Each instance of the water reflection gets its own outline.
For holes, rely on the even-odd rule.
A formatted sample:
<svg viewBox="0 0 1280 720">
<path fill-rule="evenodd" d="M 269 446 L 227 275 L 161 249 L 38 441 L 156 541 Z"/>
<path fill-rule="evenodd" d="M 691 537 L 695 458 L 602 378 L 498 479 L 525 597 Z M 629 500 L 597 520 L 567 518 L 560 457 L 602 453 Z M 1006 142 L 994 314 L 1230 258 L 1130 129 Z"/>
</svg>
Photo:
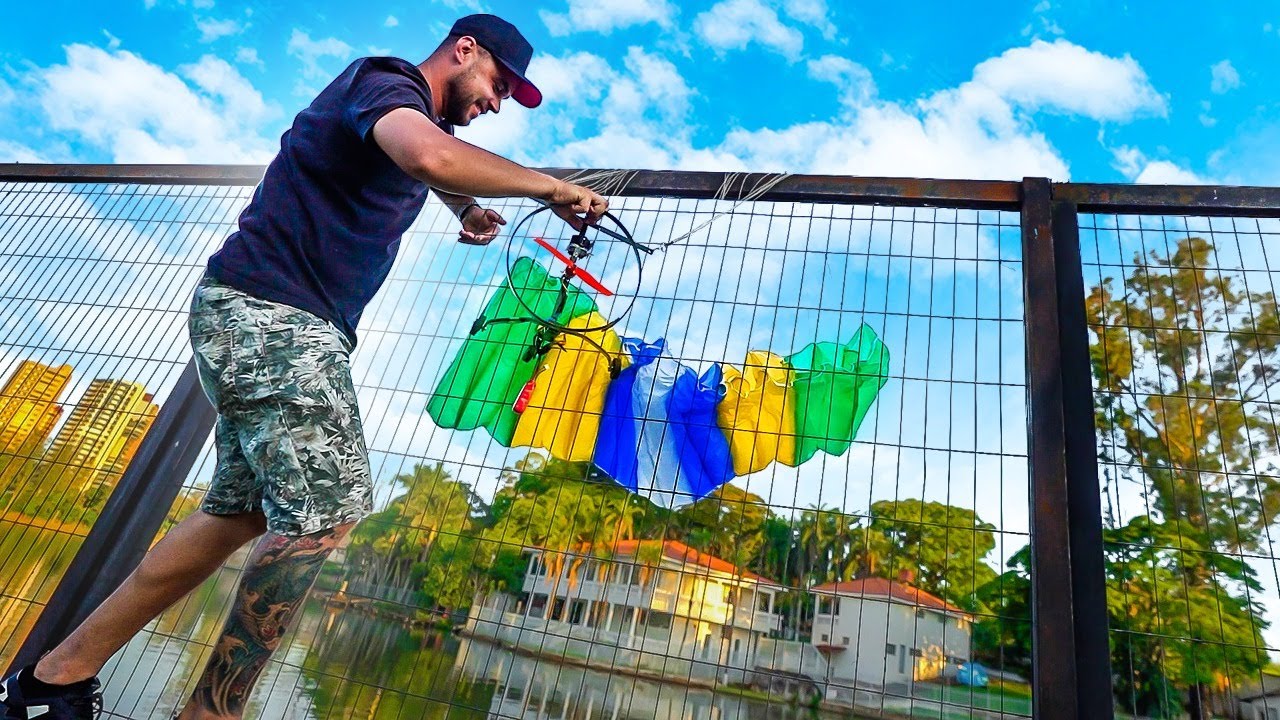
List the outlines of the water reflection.
<svg viewBox="0 0 1280 720">
<path fill-rule="evenodd" d="M 818 717 L 806 709 L 595 671 L 516 654 L 486 642 L 462 640 L 445 631 L 414 628 L 399 620 L 329 605 L 322 595 L 309 598 L 297 625 L 251 697 L 245 717 L 286 720 L 399 720 L 405 718 L 464 720 L 494 718 L 529 720 L 742 720 L 764 718 L 783 720 Z M 107 710 L 120 718 L 169 718 L 187 697 L 225 615 L 227 597 L 237 578 L 234 571 L 224 571 L 123 649 L 103 672 Z"/>
<path fill-rule="evenodd" d="M 774 718 L 778 720 L 821 717 L 808 710 L 662 683 L 564 665 L 516 654 L 485 642 L 463 640 L 456 654 L 460 684 L 485 684 L 491 688 L 492 697 L 486 717 L 526 720 L 649 720 L 671 718 L 694 720 L 746 720 L 750 718 Z"/>
<path fill-rule="evenodd" d="M 0 668 L 6 667 L 24 640 L 82 542 L 81 536 L 51 530 L 25 523 L 0 522 Z"/>
</svg>

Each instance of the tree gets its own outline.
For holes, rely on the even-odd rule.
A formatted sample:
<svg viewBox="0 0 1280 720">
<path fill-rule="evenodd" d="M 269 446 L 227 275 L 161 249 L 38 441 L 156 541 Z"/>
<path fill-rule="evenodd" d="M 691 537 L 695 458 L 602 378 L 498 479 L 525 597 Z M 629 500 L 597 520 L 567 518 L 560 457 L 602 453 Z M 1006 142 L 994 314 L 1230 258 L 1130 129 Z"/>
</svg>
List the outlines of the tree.
<svg viewBox="0 0 1280 720">
<path fill-rule="evenodd" d="M 1001 669 L 1018 671 L 1027 677 L 1031 677 L 1032 641 L 1031 614 L 1030 547 L 1026 546 L 1012 555 L 1007 564 L 1008 569 L 979 588 L 966 608 L 976 613 L 976 620 L 973 626 L 972 640 L 975 659 Z"/>
<path fill-rule="evenodd" d="M 1116 690 L 1119 701 L 1128 711 L 1158 717 L 1180 716 L 1174 684 L 1189 688 L 1220 686 L 1226 681 L 1254 676 L 1268 663 L 1260 606 L 1248 598 L 1263 592 L 1250 567 L 1238 558 L 1212 553 L 1194 540 L 1195 534 L 1187 521 L 1161 522 L 1139 515 L 1123 527 L 1106 530 L 1108 605 L 1114 666 L 1119 670 Z M 1205 583 L 1191 583 L 1181 568 L 1202 566 L 1211 557 L 1212 577 Z M 1195 708 L 1208 712 L 1201 702 Z"/>
<path fill-rule="evenodd" d="M 525 547 L 543 548 L 549 576 L 555 578 L 552 593 L 556 592 L 563 573 L 570 590 L 577 585 L 579 571 L 589 556 L 610 557 L 618 541 L 630 539 L 643 511 L 638 498 L 611 482 L 599 480 L 597 472 L 589 464 L 567 462 L 532 454 L 504 474 L 504 486 L 498 490 L 483 538 L 487 554 L 494 557 L 501 553 L 521 553 Z"/>
<path fill-rule="evenodd" d="M 871 505 L 871 516 L 866 539 L 861 545 L 863 567 L 884 577 L 899 578 L 905 570 L 914 575 L 914 584 L 958 606 L 970 606 L 975 592 L 996 578 L 996 573 L 984 560 L 995 547 L 994 526 L 981 520 L 973 510 L 931 501 L 905 499 L 879 501 Z"/>
<path fill-rule="evenodd" d="M 728 483 L 718 488 L 706 497 L 676 511 L 671 511 L 653 506 L 646 512 L 646 537 L 677 540 L 697 549 L 711 554 L 744 568 L 756 561 L 764 545 L 764 525 L 771 514 L 768 504 L 759 496 L 734 485 Z"/>
<path fill-rule="evenodd" d="M 483 506 L 467 484 L 453 480 L 440 462 L 433 465 L 417 464 L 410 473 L 398 475 L 394 480 L 406 490 L 390 502 L 387 508 L 372 515 L 353 530 L 350 545 L 349 577 L 358 577 L 378 592 L 393 592 L 405 599 L 413 593 L 424 593 L 423 602 L 452 606 L 442 601 L 439 595 L 447 587 L 440 582 L 424 584 L 429 577 L 467 577 L 473 572 L 472 563 L 463 563 L 464 556 L 456 551 L 459 541 L 470 532 L 474 516 L 483 510 Z M 457 601 L 456 589 L 450 600 Z"/>
<path fill-rule="evenodd" d="M 1152 512 L 1147 522 L 1129 529 L 1149 533 L 1147 539 L 1131 538 L 1137 547 L 1160 546 L 1156 538 L 1177 539 L 1166 550 L 1142 557 L 1152 563 L 1148 576 L 1133 575 L 1135 584 L 1163 586 L 1176 574 L 1185 593 L 1155 599 L 1181 604 L 1183 616 L 1195 617 L 1208 596 L 1231 627 L 1261 626 L 1251 605 L 1236 600 L 1253 572 L 1232 556 L 1262 550 L 1266 531 L 1280 507 L 1280 480 L 1275 463 L 1278 433 L 1269 407 L 1280 357 L 1280 316 L 1273 293 L 1249 290 L 1236 274 L 1218 271 L 1216 248 L 1202 237 L 1180 239 L 1172 253 L 1134 254 L 1132 271 L 1119 288 L 1115 279 L 1107 276 L 1087 295 L 1086 309 L 1093 338 L 1090 350 L 1097 392 L 1095 404 L 1101 460 L 1115 468 L 1121 478 L 1139 485 Z M 1170 665 L 1166 643 L 1120 668 L 1161 662 L 1164 674 L 1189 688 L 1186 709 L 1194 720 L 1206 718 L 1211 678 L 1222 677 L 1234 683 L 1257 671 L 1258 665 L 1215 653 L 1197 653 L 1194 673 Z M 1120 521 L 1109 511 L 1108 523 L 1114 531 Z M 1121 557 L 1122 568 L 1133 567 Z M 1194 636 L 1195 626 L 1183 630 Z"/>
</svg>

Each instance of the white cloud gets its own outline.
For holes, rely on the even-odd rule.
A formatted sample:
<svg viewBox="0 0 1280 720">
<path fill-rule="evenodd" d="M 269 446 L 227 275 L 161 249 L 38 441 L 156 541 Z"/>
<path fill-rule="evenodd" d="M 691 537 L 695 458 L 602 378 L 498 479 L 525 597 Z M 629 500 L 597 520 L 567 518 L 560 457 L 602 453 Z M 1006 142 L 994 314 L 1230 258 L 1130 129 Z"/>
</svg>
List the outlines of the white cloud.
<svg viewBox="0 0 1280 720">
<path fill-rule="evenodd" d="M 1201 104 L 1202 111 L 1199 116 L 1199 120 L 1204 127 L 1212 127 L 1217 124 L 1217 119 L 1210 114 L 1212 107 L 1211 102 L 1205 99 Z"/>
<path fill-rule="evenodd" d="M 1280 185 L 1280 157 L 1273 150 L 1280 145 L 1280 123 L 1259 119 L 1240 126 L 1229 140 L 1220 148 L 1211 153 L 1207 160 L 1207 166 L 1214 176 L 1228 184 L 1241 185 Z"/>
<path fill-rule="evenodd" d="M 39 163 L 50 161 L 33 149 L 22 144 L 16 142 L 0 139 L 0 162 Z"/>
<path fill-rule="evenodd" d="M 613 30 L 638 25 L 655 23 L 664 28 L 669 27 L 678 9 L 668 0 L 568 0 L 566 11 L 561 13 L 541 9 L 539 16 L 553 36 L 565 36 L 574 32 L 589 31 L 610 34 Z"/>
<path fill-rule="evenodd" d="M 399 21 L 394 15 L 389 15 L 386 19 L 384 23 L 385 27 L 391 28 L 395 27 L 399 25 Z"/>
<path fill-rule="evenodd" d="M 869 102 L 876 94 L 876 87 L 871 74 L 865 67 L 846 58 L 834 55 L 826 55 L 808 62 L 808 73 L 811 78 L 836 85 L 842 105 L 860 105 Z"/>
<path fill-rule="evenodd" d="M 1139 184 L 1163 184 L 1182 185 L 1211 184 L 1210 180 L 1199 175 L 1168 160 L 1151 160 L 1139 149 L 1127 145 L 1112 149 L 1114 161 L 1113 165 L 1132 182 Z"/>
<path fill-rule="evenodd" d="M 108 49 L 114 50 L 119 48 L 122 44 L 119 38 L 104 28 L 102 32 L 108 41 Z"/>
<path fill-rule="evenodd" d="M 1048 16 L 1053 9 L 1053 4 L 1048 0 L 1042 0 L 1031 10 L 1044 34 L 1052 36 L 1060 36 L 1066 33 L 1059 23 Z M 1023 27 L 1022 36 L 1027 37 L 1032 36 L 1035 26 L 1035 22 Z"/>
<path fill-rule="evenodd" d="M 437 3 L 457 12 L 467 11 L 465 12 L 479 13 L 490 12 L 485 3 L 480 0 L 436 0 Z"/>
<path fill-rule="evenodd" d="M 1060 39 L 1050 43 L 1038 39 L 1026 47 L 1010 49 L 999 56 L 980 63 L 975 69 L 972 83 L 966 84 L 976 92 L 986 90 L 1015 105 L 1034 110 L 1047 110 L 1081 115 L 1097 120 L 1127 121 L 1140 114 L 1166 115 L 1167 100 L 1154 89 L 1140 65 L 1127 54 L 1121 58 L 1111 57 Z"/>
<path fill-rule="evenodd" d="M 812 77 L 840 82 L 842 73 L 853 73 L 857 87 L 867 88 L 847 97 L 845 112 L 837 120 L 807 123 L 780 129 L 740 130 L 729 134 L 719 149 L 743 158 L 753 168 L 842 174 L 1001 178 L 1042 175 L 1063 181 L 1070 176 L 1067 163 L 1034 123 L 1034 114 L 1047 111 L 1074 114 L 1100 121 L 1126 121 L 1140 114 L 1164 114 L 1166 102 L 1149 83 L 1142 69 L 1131 57 L 1112 58 L 1060 40 L 1052 43 L 1037 40 L 1027 47 L 1013 49 L 977 65 L 970 81 L 906 104 L 878 101 L 866 69 L 828 56 L 809 64 Z"/>
<path fill-rule="evenodd" d="M 214 7 L 214 0 L 192 0 L 192 6 L 197 9 L 208 9 Z"/>
<path fill-rule="evenodd" d="M 72 137 L 109 155 L 114 162 L 214 162 L 218 163 L 263 162 L 271 158 L 275 145 L 259 129 L 280 114 L 227 62 L 209 55 L 172 73 L 128 51 L 110 51 L 79 44 L 66 47 L 67 63 L 32 70 L 26 79 L 32 90 L 31 101 L 43 111 L 47 130 Z"/>
<path fill-rule="evenodd" d="M 1134 59 L 1108 57 L 1064 42 L 1036 42 L 980 63 L 970 81 L 910 101 L 892 102 L 878 97 L 871 71 L 847 58 L 826 54 L 805 66 L 810 77 L 837 86 L 842 104 L 837 116 L 824 121 L 734 129 L 718 140 L 699 142 L 694 105 L 697 95 L 668 60 L 633 48 L 620 68 L 591 53 L 536 57 L 530 72 L 544 90 L 547 103 L 535 113 L 505 113 L 463 131 L 464 137 L 486 147 L 537 165 L 784 171 L 866 175 L 1016 179 L 1031 174 L 1066 180 L 1071 175 L 1066 161 L 1035 124 L 1037 113 L 1069 113 L 1100 121 L 1124 122 L 1138 115 L 1165 113 L 1165 104 Z M 1053 61 L 1068 62 L 1088 76 L 1110 76 L 1086 98 L 1078 97 L 1075 87 L 1039 88 L 1060 82 L 1063 71 Z"/>
<path fill-rule="evenodd" d="M 299 59 L 303 65 L 303 76 L 310 79 L 323 78 L 330 74 L 320 66 L 320 61 L 325 58 L 333 58 L 339 60 L 346 60 L 355 52 L 352 46 L 336 38 L 312 39 L 308 33 L 295 28 L 293 31 L 287 47 L 289 54 Z"/>
<path fill-rule="evenodd" d="M 1239 73 L 1229 60 L 1225 59 L 1211 66 L 1211 91 L 1215 94 L 1224 94 L 1242 85 Z"/>
<path fill-rule="evenodd" d="M 1150 162 L 1133 181 L 1138 184 L 1168 184 L 1183 185 L 1210 184 L 1210 181 L 1196 174 L 1169 161 L 1160 160 Z"/>
<path fill-rule="evenodd" d="M 239 47 L 236 53 L 236 61 L 242 64 L 249 65 L 253 65 L 262 68 L 266 66 L 262 61 L 256 48 L 248 47 Z"/>
<path fill-rule="evenodd" d="M 781 22 L 775 9 L 758 0 L 722 0 L 694 19 L 694 31 L 707 45 L 718 51 L 741 50 L 753 42 L 776 52 L 793 61 L 798 59 L 803 48 L 803 35 L 797 30 Z"/>
<path fill-rule="evenodd" d="M 209 18 L 205 18 L 196 20 L 196 25 L 201 34 L 200 42 L 209 43 L 221 38 L 240 34 L 245 30 L 245 26 L 234 20 L 217 20 Z"/>
<path fill-rule="evenodd" d="M 818 29 L 826 39 L 831 40 L 836 36 L 837 28 L 829 17 L 829 12 L 826 0 L 785 0 L 783 6 L 785 14 L 792 19 L 812 26 Z"/>
</svg>

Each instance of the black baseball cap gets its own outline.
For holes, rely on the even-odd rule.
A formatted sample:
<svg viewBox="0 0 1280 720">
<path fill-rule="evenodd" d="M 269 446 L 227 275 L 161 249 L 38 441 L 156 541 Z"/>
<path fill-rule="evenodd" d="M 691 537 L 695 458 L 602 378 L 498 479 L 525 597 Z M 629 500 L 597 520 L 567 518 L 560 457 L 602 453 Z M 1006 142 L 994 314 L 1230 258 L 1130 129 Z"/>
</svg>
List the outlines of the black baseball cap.
<svg viewBox="0 0 1280 720">
<path fill-rule="evenodd" d="M 533 51 L 532 46 L 512 24 L 492 14 L 475 14 L 458 19 L 449 34 L 473 37 L 479 45 L 487 50 L 518 79 L 512 88 L 512 98 L 525 107 L 535 108 L 542 102 L 542 93 L 525 76 Z"/>
</svg>

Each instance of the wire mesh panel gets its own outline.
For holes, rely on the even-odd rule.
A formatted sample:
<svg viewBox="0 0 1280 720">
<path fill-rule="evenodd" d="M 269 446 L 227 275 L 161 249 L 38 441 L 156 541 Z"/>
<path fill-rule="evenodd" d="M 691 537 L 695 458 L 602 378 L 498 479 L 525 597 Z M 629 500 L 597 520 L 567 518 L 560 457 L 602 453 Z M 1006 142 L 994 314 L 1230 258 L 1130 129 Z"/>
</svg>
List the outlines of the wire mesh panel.
<svg viewBox="0 0 1280 720">
<path fill-rule="evenodd" d="M 191 354 L 186 342 L 186 304 L 206 256 L 227 231 L 246 198 L 248 188 L 2 183 L 0 187 L 0 387 L 0 618 L 0 665 L 6 664 L 31 627 L 138 448 Z"/>
<path fill-rule="evenodd" d="M 566 250 L 571 232 L 549 215 L 522 201 L 496 203 L 515 233 L 484 249 L 458 244 L 456 219 L 431 203 L 402 243 L 396 268 L 363 318 L 353 367 L 375 478 L 375 511 L 329 561 L 250 701 L 249 715 L 267 718 L 431 717 L 608 718 L 877 716 L 980 717 L 1029 715 L 1028 523 L 1022 283 L 1018 216 L 1002 212 L 788 203 L 746 203 L 649 197 L 615 199 L 613 212 L 652 255 L 606 237 L 582 265 L 612 296 L 577 278 L 561 293 L 562 264 L 546 246 Z M 118 653 L 103 673 L 108 711 L 118 717 L 165 717 L 186 700 L 215 644 L 244 558 L 237 558 Z M 206 461 L 188 483 L 181 502 L 196 501 L 213 470 Z"/>
<path fill-rule="evenodd" d="M 1124 713 L 1147 717 L 1219 717 L 1269 718 L 1280 716 L 1280 700 L 1270 655 L 1280 643 L 1272 622 L 1279 605 L 1274 522 L 1280 504 L 1274 395 L 1280 338 L 1273 257 L 1280 223 L 1272 219 L 1081 215 L 1080 232 L 1093 370 L 1103 501 L 1107 594 L 1117 709 Z"/>
</svg>

